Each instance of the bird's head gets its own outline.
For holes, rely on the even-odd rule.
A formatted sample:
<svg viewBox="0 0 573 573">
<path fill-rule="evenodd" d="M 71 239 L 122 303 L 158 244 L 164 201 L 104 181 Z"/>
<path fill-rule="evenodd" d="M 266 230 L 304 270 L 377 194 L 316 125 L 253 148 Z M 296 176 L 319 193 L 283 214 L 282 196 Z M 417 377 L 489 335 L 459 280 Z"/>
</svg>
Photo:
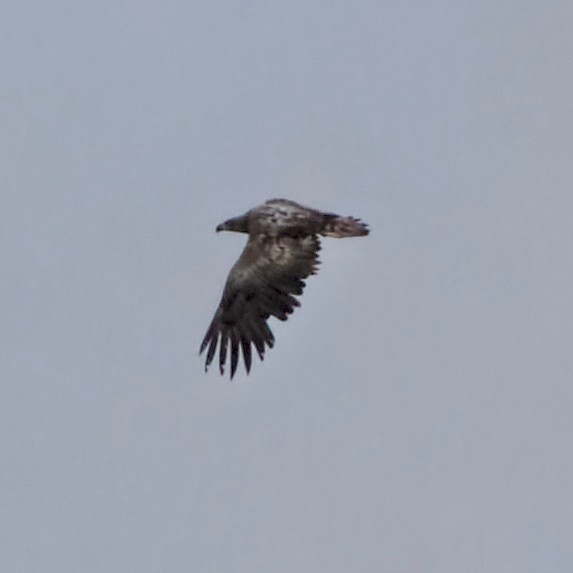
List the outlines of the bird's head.
<svg viewBox="0 0 573 573">
<path fill-rule="evenodd" d="M 237 217 L 229 219 L 220 224 L 216 228 L 216 232 L 223 231 L 231 231 L 248 233 L 248 212 L 247 214 Z"/>
</svg>

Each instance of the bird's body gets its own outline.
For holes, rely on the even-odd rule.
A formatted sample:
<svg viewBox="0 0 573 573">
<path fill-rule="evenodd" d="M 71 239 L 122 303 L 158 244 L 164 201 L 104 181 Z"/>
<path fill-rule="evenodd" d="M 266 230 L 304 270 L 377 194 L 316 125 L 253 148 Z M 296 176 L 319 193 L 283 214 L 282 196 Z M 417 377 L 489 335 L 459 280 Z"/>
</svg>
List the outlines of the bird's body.
<svg viewBox="0 0 573 573">
<path fill-rule="evenodd" d="M 208 348 L 205 366 L 206 370 L 212 361 L 219 342 L 219 369 L 223 375 L 230 342 L 231 378 L 235 375 L 241 348 L 247 374 L 250 370 L 252 345 L 262 361 L 267 346 L 272 349 L 275 339 L 266 321 L 271 315 L 283 321 L 300 304 L 294 295 L 301 295 L 305 284 L 302 279 L 316 273 L 319 264 L 318 255 L 320 248 L 319 236 L 346 237 L 368 235 L 367 225 L 352 217 L 344 217 L 311 209 L 286 199 L 272 199 L 240 216 L 226 221 L 217 227 L 217 231 L 226 230 L 248 233 L 249 238 L 243 252 L 229 273 L 220 304 L 201 345 L 200 352 Z"/>
</svg>

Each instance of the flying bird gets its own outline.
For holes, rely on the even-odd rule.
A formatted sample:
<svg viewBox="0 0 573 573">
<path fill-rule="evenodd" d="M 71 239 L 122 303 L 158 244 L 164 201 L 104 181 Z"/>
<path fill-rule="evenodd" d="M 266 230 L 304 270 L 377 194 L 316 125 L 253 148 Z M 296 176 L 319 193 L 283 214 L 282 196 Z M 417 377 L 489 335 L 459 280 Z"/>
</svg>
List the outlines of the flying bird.
<svg viewBox="0 0 573 573">
<path fill-rule="evenodd" d="M 317 272 L 319 263 L 318 254 L 321 247 L 319 235 L 340 238 L 369 235 L 368 226 L 355 217 L 345 217 L 312 209 L 286 199 L 272 199 L 240 216 L 229 219 L 216 227 L 216 231 L 234 231 L 248 234 L 248 240 L 242 253 L 229 273 L 219 305 L 200 347 L 200 354 L 207 350 L 205 365 L 206 372 L 214 357 L 219 343 L 219 371 L 223 374 L 230 349 L 230 379 L 235 375 L 241 351 L 246 372 L 250 372 L 253 346 L 262 361 L 267 347 L 274 347 L 274 337 L 267 323 L 270 315 L 284 321 L 300 304 L 294 295 L 301 295 L 305 286 L 303 279 Z"/>
</svg>

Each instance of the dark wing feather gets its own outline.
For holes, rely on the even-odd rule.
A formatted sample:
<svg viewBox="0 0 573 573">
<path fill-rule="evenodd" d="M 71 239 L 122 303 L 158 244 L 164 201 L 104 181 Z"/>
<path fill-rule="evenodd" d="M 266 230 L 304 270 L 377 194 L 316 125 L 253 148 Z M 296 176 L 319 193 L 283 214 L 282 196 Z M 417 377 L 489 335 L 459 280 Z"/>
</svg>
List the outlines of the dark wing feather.
<svg viewBox="0 0 573 573">
<path fill-rule="evenodd" d="M 239 259 L 230 271 L 219 306 L 200 347 L 201 353 L 208 347 L 205 365 L 206 371 L 213 360 L 219 343 L 219 369 L 223 375 L 230 346 L 231 378 L 235 375 L 241 351 L 247 374 L 251 366 L 251 350 L 253 345 L 262 361 L 266 347 L 273 348 L 274 338 L 267 322 L 270 315 L 284 321 L 300 303 L 293 295 L 302 294 L 305 283 L 301 280 L 316 272 L 319 263 L 317 255 L 321 245 L 315 235 L 297 237 L 258 235 L 249 239 Z"/>
</svg>

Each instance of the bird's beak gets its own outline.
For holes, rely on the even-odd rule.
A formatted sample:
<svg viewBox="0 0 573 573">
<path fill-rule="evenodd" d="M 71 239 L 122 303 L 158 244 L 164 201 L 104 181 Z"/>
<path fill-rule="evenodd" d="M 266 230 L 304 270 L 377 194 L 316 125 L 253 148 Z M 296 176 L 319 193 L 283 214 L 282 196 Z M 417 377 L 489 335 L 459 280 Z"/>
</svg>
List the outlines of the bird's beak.
<svg viewBox="0 0 573 573">
<path fill-rule="evenodd" d="M 224 230 L 225 228 L 224 224 L 219 224 L 216 228 L 216 232 L 219 232 Z"/>
</svg>

